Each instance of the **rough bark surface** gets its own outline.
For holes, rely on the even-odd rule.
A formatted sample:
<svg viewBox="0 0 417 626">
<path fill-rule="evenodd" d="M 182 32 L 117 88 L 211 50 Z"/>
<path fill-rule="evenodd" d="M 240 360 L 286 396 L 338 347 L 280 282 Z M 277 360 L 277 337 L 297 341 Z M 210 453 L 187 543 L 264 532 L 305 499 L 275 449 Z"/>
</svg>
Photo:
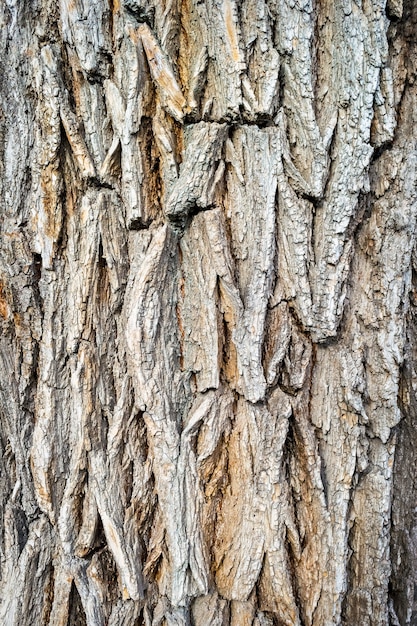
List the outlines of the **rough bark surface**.
<svg viewBox="0 0 417 626">
<path fill-rule="evenodd" d="M 0 623 L 5 626 L 401 626 L 417 624 L 417 314 L 417 3 L 407 0 L 0 0 L 0 328 Z"/>
</svg>

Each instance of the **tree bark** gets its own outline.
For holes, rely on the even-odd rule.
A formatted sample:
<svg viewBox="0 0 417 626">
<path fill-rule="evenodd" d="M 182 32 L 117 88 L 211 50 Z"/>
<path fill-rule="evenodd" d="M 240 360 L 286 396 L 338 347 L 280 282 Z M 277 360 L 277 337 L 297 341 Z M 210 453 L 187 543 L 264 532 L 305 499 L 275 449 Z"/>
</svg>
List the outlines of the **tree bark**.
<svg viewBox="0 0 417 626">
<path fill-rule="evenodd" d="M 0 0 L 0 193 L 1 197 L 0 284 L 0 514 L 1 536 L 0 623 L 9 626 L 331 626 L 401 626 L 417 624 L 417 259 L 415 245 L 417 206 L 417 4 L 407 0 Z"/>
</svg>

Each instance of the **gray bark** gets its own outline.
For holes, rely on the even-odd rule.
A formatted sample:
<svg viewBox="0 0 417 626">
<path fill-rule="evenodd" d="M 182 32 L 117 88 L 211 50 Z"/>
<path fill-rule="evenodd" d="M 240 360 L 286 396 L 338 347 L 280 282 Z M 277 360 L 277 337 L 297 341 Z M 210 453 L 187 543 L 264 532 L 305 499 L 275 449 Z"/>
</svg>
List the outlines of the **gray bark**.
<svg viewBox="0 0 417 626">
<path fill-rule="evenodd" d="M 103 0 L 0 0 L 0 454 L 0 624 L 7 626 L 283 626 L 401 626 L 417 624 L 417 294 L 417 82 L 417 6 L 413 0 Z"/>
</svg>

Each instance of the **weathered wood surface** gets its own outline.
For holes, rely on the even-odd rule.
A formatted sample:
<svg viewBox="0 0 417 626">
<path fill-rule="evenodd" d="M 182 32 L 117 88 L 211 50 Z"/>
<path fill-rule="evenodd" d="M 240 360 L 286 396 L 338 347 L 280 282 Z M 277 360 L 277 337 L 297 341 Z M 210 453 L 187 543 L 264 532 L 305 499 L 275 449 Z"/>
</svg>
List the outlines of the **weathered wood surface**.
<svg viewBox="0 0 417 626">
<path fill-rule="evenodd" d="M 297 626 L 404 626 L 417 623 L 417 327 L 416 323 L 417 115 L 417 4 L 412 0 L 272 0 L 0 0 L 0 528 L 0 624 L 6 626 Z"/>
</svg>

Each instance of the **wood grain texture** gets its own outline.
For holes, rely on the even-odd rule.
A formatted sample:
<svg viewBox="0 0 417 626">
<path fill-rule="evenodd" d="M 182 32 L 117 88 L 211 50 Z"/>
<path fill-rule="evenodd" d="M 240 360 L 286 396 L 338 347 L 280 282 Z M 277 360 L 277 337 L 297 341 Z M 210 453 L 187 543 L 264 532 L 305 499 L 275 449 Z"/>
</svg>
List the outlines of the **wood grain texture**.
<svg viewBox="0 0 417 626">
<path fill-rule="evenodd" d="M 0 624 L 9 626 L 411 626 L 417 619 L 416 339 L 417 123 L 417 9 L 413 0 L 337 1 L 273 0 L 0 0 L 0 567 Z"/>
</svg>

